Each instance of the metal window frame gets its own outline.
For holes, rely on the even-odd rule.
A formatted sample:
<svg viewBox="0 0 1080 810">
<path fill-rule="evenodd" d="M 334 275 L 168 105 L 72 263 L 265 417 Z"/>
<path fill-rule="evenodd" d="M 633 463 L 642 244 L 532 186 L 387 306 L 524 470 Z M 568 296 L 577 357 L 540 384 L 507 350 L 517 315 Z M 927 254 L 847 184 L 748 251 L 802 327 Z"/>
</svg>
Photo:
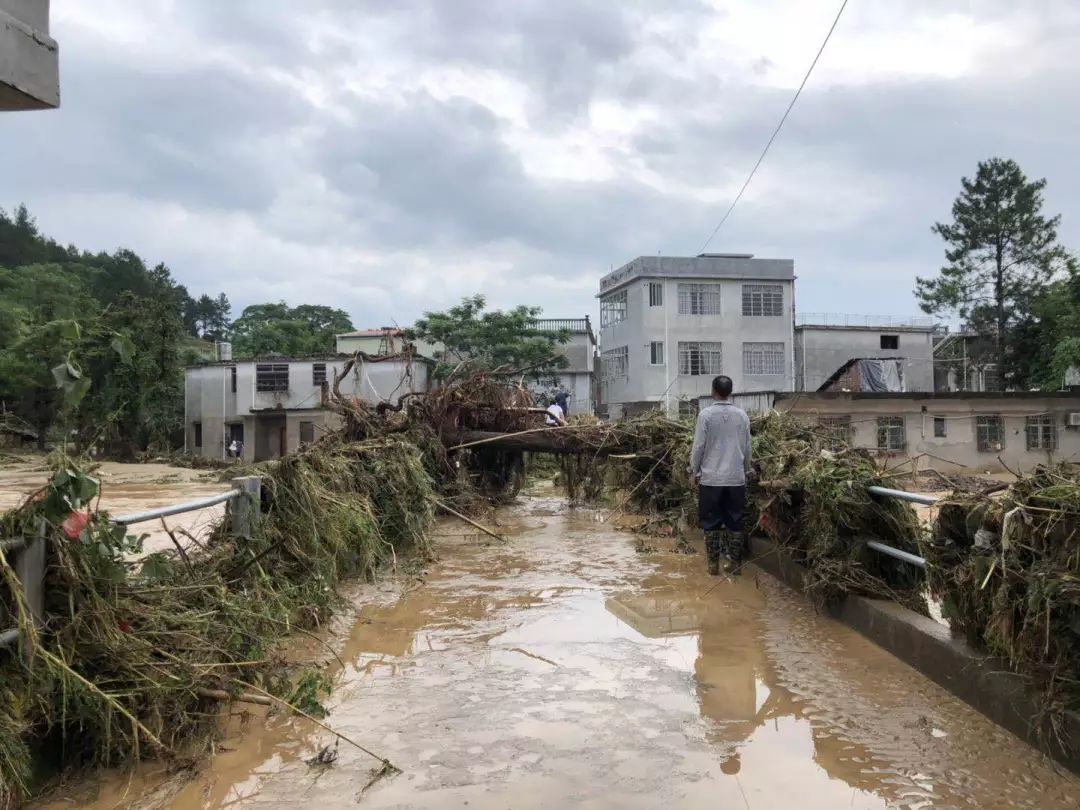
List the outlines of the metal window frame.
<svg viewBox="0 0 1080 810">
<path fill-rule="evenodd" d="M 721 315 L 722 300 L 721 285 L 717 283 L 703 283 L 679 282 L 677 286 L 678 308 L 678 315 Z"/>
<path fill-rule="evenodd" d="M 978 414 L 974 416 L 975 424 L 976 447 L 978 452 L 999 452 L 1005 448 L 1005 436 L 1004 419 L 1001 414 Z M 996 424 L 996 442 L 992 437 L 989 431 Z"/>
<path fill-rule="evenodd" d="M 623 346 L 601 352 L 601 381 L 608 382 L 619 379 L 628 379 L 628 346 Z"/>
<path fill-rule="evenodd" d="M 852 441 L 852 423 L 850 415 L 820 415 L 817 420 L 819 428 L 834 437 L 834 441 L 830 443 L 835 447 L 843 444 L 850 445 Z"/>
<path fill-rule="evenodd" d="M 601 328 L 627 320 L 627 291 L 623 289 L 600 299 Z"/>
<path fill-rule="evenodd" d="M 705 376 L 723 374 L 722 342 L 680 341 L 678 345 L 678 357 L 679 361 L 678 372 L 680 376 Z M 698 357 L 695 370 L 694 354 Z"/>
<path fill-rule="evenodd" d="M 193 446 L 200 449 L 203 449 L 203 424 L 201 420 L 192 422 L 193 428 Z"/>
<path fill-rule="evenodd" d="M 745 283 L 741 285 L 742 309 L 742 315 L 749 317 L 778 317 L 783 316 L 783 285 L 777 284 Z"/>
<path fill-rule="evenodd" d="M 1053 417 L 1050 413 L 1026 417 L 1025 426 L 1026 450 L 1036 450 L 1053 451 L 1058 449 L 1057 432 Z M 1035 441 L 1032 441 L 1034 435 Z"/>
<path fill-rule="evenodd" d="M 255 384 L 256 392 L 263 393 L 280 393 L 289 391 L 289 363 L 262 363 L 255 366 Z M 285 387 L 281 387 L 283 382 Z"/>
<path fill-rule="evenodd" d="M 881 416 L 876 418 L 877 438 L 877 450 L 896 452 L 904 450 L 906 446 L 906 421 L 904 416 Z M 899 443 L 894 442 L 893 437 L 899 435 Z"/>
<path fill-rule="evenodd" d="M 932 428 L 934 438 L 947 438 L 947 420 L 946 416 L 934 415 L 932 416 L 933 422 Z M 941 422 L 941 432 L 938 434 L 938 423 Z"/>
<path fill-rule="evenodd" d="M 236 394 L 237 390 L 237 368 L 235 365 L 230 367 L 231 385 L 231 392 Z"/>
<path fill-rule="evenodd" d="M 900 347 L 899 334 L 879 334 L 879 349 L 884 350 L 899 350 Z M 895 341 L 895 345 L 891 346 L 885 346 L 884 344 L 887 338 L 890 342 Z"/>
<path fill-rule="evenodd" d="M 649 292 L 649 307 L 664 306 L 664 286 L 662 282 L 648 282 Z"/>
<path fill-rule="evenodd" d="M 651 341 L 649 345 L 649 364 L 655 366 L 662 366 L 666 365 L 665 349 L 665 345 L 663 341 Z M 659 355 L 659 360 L 656 359 Z"/>
<path fill-rule="evenodd" d="M 321 385 L 327 381 L 327 365 L 324 361 L 323 363 L 313 363 L 312 368 L 312 384 L 317 387 L 321 387 Z"/>
<path fill-rule="evenodd" d="M 315 422 L 311 420 L 303 420 L 299 422 L 298 430 L 299 436 L 299 441 L 302 443 L 312 443 L 315 439 Z M 304 438 L 305 426 L 308 426 L 310 431 L 310 438 Z"/>
<path fill-rule="evenodd" d="M 747 375 L 770 376 L 779 376 L 785 374 L 785 347 L 783 342 L 743 342 L 743 373 Z"/>
</svg>

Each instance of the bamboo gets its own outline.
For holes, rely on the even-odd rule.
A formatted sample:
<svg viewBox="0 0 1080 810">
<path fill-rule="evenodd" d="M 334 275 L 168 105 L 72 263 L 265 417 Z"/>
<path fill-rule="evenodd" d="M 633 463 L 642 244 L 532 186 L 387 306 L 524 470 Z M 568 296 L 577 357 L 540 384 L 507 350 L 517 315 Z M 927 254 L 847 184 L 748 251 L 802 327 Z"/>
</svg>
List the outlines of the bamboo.
<svg viewBox="0 0 1080 810">
<path fill-rule="evenodd" d="M 503 542 L 506 542 L 506 538 L 452 508 L 433 496 L 429 496 L 429 500 L 434 504 L 452 515 L 464 521 L 483 532 Z"/>
</svg>

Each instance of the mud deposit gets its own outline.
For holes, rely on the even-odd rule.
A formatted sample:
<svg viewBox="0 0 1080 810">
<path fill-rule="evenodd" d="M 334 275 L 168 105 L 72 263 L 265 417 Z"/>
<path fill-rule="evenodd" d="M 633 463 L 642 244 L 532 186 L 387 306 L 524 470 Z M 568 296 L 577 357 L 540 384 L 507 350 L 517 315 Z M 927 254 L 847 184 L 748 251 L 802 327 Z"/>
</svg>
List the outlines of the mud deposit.
<svg viewBox="0 0 1080 810">
<path fill-rule="evenodd" d="M 494 544 L 458 524 L 442 523 L 435 543 L 440 558 L 421 580 L 358 589 L 356 615 L 342 621 L 334 640 L 345 665 L 333 664 L 337 682 L 328 723 L 390 759 L 405 772 L 366 787 L 377 762 L 343 743 L 329 767 L 306 762 L 334 738 L 306 720 L 256 716 L 223 743 L 223 750 L 195 778 L 165 778 L 153 764 L 131 775 L 114 775 L 50 803 L 47 807 L 330 808 L 766 808 L 1006 807 L 1069 808 L 1080 806 L 1080 780 L 1054 771 L 1044 758 L 869 642 L 817 614 L 804 599 L 753 568 L 736 582 L 708 578 L 700 554 L 635 554 L 635 537 L 598 523 L 595 513 L 551 500 L 524 500 L 500 517 L 510 542 Z"/>
</svg>

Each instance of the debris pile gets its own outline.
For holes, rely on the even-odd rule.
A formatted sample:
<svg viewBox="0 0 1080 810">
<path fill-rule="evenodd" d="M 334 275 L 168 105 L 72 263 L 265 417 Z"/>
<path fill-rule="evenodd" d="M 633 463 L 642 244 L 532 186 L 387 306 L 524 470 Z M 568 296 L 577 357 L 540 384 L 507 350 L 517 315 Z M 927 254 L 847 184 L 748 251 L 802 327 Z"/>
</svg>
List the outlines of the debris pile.
<svg viewBox="0 0 1080 810">
<path fill-rule="evenodd" d="M 1064 710 L 1080 710 L 1080 478 L 1074 468 L 1042 466 L 996 495 L 960 495 L 941 502 L 932 538 L 924 543 L 932 594 L 941 602 L 943 613 L 953 627 L 966 633 L 972 643 L 1005 660 L 1014 671 L 1030 678 L 1042 697 L 1043 714 L 1053 727 Z"/>
</svg>

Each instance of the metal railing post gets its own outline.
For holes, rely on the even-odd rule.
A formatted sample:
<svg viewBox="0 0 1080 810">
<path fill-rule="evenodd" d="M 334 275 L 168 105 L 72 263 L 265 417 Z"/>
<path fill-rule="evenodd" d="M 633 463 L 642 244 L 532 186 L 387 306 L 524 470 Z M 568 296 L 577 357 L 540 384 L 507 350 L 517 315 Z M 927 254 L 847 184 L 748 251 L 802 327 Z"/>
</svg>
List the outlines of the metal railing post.
<svg viewBox="0 0 1080 810">
<path fill-rule="evenodd" d="M 230 529 L 233 534 L 249 540 L 257 530 L 260 516 L 261 478 L 257 476 L 236 477 L 232 482 L 233 488 L 241 494 L 230 502 L 229 511 Z"/>
<path fill-rule="evenodd" d="M 46 538 L 47 524 L 43 518 L 37 537 L 31 539 L 19 553 L 16 561 L 15 570 L 22 586 L 28 610 L 36 625 L 40 625 L 43 619 L 44 607 L 44 584 L 46 553 Z"/>
</svg>

